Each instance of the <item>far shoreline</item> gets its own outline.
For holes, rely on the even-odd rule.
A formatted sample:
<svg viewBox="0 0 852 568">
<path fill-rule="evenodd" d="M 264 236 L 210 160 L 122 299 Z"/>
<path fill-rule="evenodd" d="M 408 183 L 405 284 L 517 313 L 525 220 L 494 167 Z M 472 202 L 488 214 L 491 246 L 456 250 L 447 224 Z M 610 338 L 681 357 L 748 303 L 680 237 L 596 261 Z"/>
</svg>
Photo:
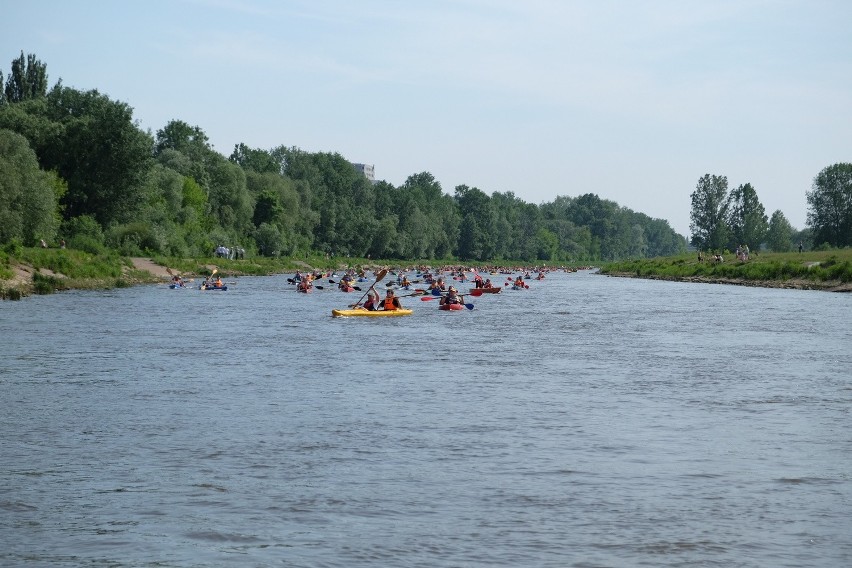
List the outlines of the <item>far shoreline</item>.
<svg viewBox="0 0 852 568">
<path fill-rule="evenodd" d="M 840 293 L 852 293 L 852 283 L 845 283 L 836 281 L 824 282 L 819 282 L 800 279 L 772 280 L 753 280 L 732 278 L 697 276 L 674 276 L 649 274 L 645 275 L 638 275 L 626 272 L 607 272 L 600 275 L 622 278 L 633 278 L 677 282 L 743 286 L 765 288 L 820 291 Z"/>
</svg>

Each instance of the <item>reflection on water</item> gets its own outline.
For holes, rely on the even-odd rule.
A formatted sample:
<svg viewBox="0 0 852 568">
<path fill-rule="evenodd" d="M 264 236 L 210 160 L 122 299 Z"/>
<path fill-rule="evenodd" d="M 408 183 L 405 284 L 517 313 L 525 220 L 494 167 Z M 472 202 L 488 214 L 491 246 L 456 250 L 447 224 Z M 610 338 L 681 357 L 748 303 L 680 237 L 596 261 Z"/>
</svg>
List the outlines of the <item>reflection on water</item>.
<svg viewBox="0 0 852 568">
<path fill-rule="evenodd" d="M 405 298 L 415 315 L 401 318 L 330 318 L 330 311 L 358 299 L 330 288 L 310 295 L 295 294 L 284 276 L 237 279 L 226 294 L 150 287 L 103 292 L 73 292 L 0 304 L 0 322 L 5 354 L 0 367 L 4 414 L 0 426 L 0 564 L 77 565 L 498 566 L 839 566 L 852 564 L 850 404 L 852 400 L 852 296 L 824 293 L 616 279 L 583 273 L 557 273 L 525 290 L 473 298 L 475 311 L 439 312 L 435 303 Z"/>
</svg>

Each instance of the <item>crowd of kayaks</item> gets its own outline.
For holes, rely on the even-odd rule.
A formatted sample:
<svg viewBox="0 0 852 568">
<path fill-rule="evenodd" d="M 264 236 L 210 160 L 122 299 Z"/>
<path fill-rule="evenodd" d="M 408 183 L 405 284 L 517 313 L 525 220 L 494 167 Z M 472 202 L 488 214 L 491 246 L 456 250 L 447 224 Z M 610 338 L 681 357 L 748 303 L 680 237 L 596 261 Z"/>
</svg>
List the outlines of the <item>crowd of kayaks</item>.
<svg viewBox="0 0 852 568">
<path fill-rule="evenodd" d="M 480 274 L 476 269 L 448 268 L 433 270 L 425 268 L 392 271 L 385 269 L 370 272 L 349 270 L 339 276 L 334 272 L 315 271 L 303 273 L 299 271 L 287 281 L 297 292 L 307 294 L 317 290 L 336 289 L 345 293 L 364 292 L 359 299 L 345 308 L 332 310 L 332 317 L 395 317 L 411 315 L 413 310 L 381 298 L 378 286 L 382 286 L 387 298 L 404 298 L 417 296 L 422 302 L 436 301 L 438 311 L 454 311 L 474 310 L 474 304 L 464 299 L 498 294 L 503 290 L 529 290 L 528 280 L 543 280 L 549 271 L 556 270 L 572 272 L 576 269 L 494 270 Z M 192 279 L 184 280 L 167 269 L 173 277 L 168 288 L 177 289 L 196 288 L 203 291 L 227 291 L 228 287 L 217 274 L 217 269 L 196 287 Z M 470 282 L 468 291 L 463 293 L 455 287 Z M 496 277 L 493 283 L 490 277 Z"/>
<path fill-rule="evenodd" d="M 326 286 L 319 282 L 328 282 L 329 288 L 345 292 L 364 292 L 360 299 L 346 308 L 332 310 L 332 317 L 397 317 L 413 314 L 413 309 L 394 306 L 388 302 L 388 309 L 376 287 L 382 285 L 385 293 L 389 290 L 394 292 L 387 297 L 405 298 L 419 295 L 421 302 L 437 300 L 437 309 L 441 311 L 454 311 L 474 310 L 474 304 L 465 299 L 471 297 L 480 297 L 485 294 L 499 294 L 503 289 L 522 290 L 530 289 L 525 280 L 535 279 L 540 280 L 546 278 L 546 271 L 538 270 L 535 276 L 527 270 L 516 276 L 511 272 L 489 272 L 484 276 L 475 270 L 451 269 L 438 271 L 422 270 L 401 270 L 394 272 L 383 270 L 371 273 L 349 271 L 338 277 L 336 273 L 326 272 L 296 273 L 293 278 L 287 278 L 288 283 L 294 286 L 297 292 L 310 293 L 314 290 L 326 290 Z M 505 283 L 492 283 L 491 276 L 507 274 Z M 474 286 L 464 293 L 454 287 L 462 282 Z M 374 296 L 378 308 L 365 307 L 365 300 L 368 305 L 374 303 L 368 296 Z M 404 291 L 411 293 L 397 294 Z"/>
</svg>

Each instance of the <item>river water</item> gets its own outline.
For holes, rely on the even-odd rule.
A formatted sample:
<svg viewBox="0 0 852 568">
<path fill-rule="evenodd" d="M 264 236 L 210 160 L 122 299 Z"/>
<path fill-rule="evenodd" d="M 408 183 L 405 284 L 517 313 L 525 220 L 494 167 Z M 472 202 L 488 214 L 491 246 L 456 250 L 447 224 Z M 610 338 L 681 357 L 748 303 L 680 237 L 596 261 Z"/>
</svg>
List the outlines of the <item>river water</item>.
<svg viewBox="0 0 852 568">
<path fill-rule="evenodd" d="M 167 289 L 163 286 L 72 292 L 0 303 L 0 395 L 0 565 L 79 566 L 495 567 L 700 566 L 852 566 L 852 295 L 612 278 L 582 272 L 552 274 L 527 290 L 470 298 L 476 309 L 439 313 L 435 301 L 402 300 L 415 314 L 400 318 L 331 318 L 331 311 L 358 298 L 330 287 L 309 295 L 296 294 L 283 276 L 238 278 L 227 293 Z"/>
</svg>

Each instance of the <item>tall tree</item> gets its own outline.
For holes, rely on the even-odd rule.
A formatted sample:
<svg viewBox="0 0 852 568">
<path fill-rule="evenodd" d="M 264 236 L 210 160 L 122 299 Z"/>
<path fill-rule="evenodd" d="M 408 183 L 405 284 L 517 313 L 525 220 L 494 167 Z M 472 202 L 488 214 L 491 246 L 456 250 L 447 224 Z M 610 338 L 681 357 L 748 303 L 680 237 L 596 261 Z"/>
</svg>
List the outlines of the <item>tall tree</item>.
<svg viewBox="0 0 852 568">
<path fill-rule="evenodd" d="M 164 128 L 157 131 L 154 147 L 154 154 L 161 163 L 166 159 L 174 160 L 174 152 L 187 157 L 186 163 L 188 171 L 177 169 L 182 175 L 189 176 L 196 180 L 206 191 L 210 191 L 211 170 L 216 168 L 223 157 L 213 149 L 205 132 L 199 126 L 192 126 L 182 120 L 172 120 Z"/>
<path fill-rule="evenodd" d="M 739 245 L 747 245 L 756 249 L 765 241 L 768 222 L 764 207 L 759 200 L 755 191 L 751 184 L 747 183 L 732 190 L 728 197 L 728 217 L 727 224 L 730 232 L 729 237 L 728 248 L 732 250 Z"/>
<path fill-rule="evenodd" d="M 27 245 L 35 245 L 41 238 L 51 242 L 55 236 L 58 225 L 56 213 L 57 203 L 51 175 L 40 169 L 35 154 L 24 137 L 9 130 L 0 129 L 0 244 L 13 239 L 20 239 Z"/>
<path fill-rule="evenodd" d="M 691 243 L 700 250 L 720 250 L 726 246 L 728 230 L 726 221 L 727 217 L 727 199 L 728 184 L 726 176 L 720 176 L 705 174 L 698 182 L 695 190 L 691 195 L 692 206 L 690 216 Z"/>
<path fill-rule="evenodd" d="M 822 170 L 816 177 L 813 183 L 812 190 L 807 193 L 807 200 L 809 207 L 807 215 L 807 223 L 811 230 L 814 245 L 820 245 L 826 243 L 832 246 L 840 247 L 852 245 L 852 163 L 837 163 Z"/>
<path fill-rule="evenodd" d="M 787 252 L 791 250 L 794 230 L 788 220 L 780 210 L 776 210 L 772 215 L 770 219 L 767 233 L 766 242 L 769 249 L 774 252 Z"/>
<path fill-rule="evenodd" d="M 34 54 L 29 54 L 25 57 L 22 50 L 19 58 L 12 61 L 12 68 L 4 89 L 5 97 L 8 103 L 15 103 L 27 100 L 46 97 L 48 87 L 46 65 L 36 58 Z"/>
<path fill-rule="evenodd" d="M 282 164 L 270 152 L 263 150 L 250 148 L 241 142 L 240 144 L 236 145 L 229 159 L 247 170 L 251 170 L 258 173 L 280 173 L 284 170 Z"/>
<path fill-rule="evenodd" d="M 458 241 L 457 249 L 459 258 L 463 260 L 484 260 L 494 258 L 498 236 L 496 232 L 497 224 L 497 214 L 488 195 L 476 188 L 470 188 L 465 185 L 460 185 L 455 188 L 455 197 L 462 218 L 461 231 Z"/>
<path fill-rule="evenodd" d="M 94 90 L 85 92 L 57 86 L 47 96 L 47 117 L 60 125 L 59 135 L 46 140 L 39 156 L 43 169 L 56 169 L 62 178 L 68 180 L 68 192 L 65 199 L 65 218 L 91 213 L 104 228 L 113 222 L 124 222 L 133 219 L 146 199 L 143 191 L 151 164 L 151 150 L 153 142 L 149 135 L 138 128 L 132 119 L 132 108 L 125 103 L 112 100 Z"/>
</svg>

